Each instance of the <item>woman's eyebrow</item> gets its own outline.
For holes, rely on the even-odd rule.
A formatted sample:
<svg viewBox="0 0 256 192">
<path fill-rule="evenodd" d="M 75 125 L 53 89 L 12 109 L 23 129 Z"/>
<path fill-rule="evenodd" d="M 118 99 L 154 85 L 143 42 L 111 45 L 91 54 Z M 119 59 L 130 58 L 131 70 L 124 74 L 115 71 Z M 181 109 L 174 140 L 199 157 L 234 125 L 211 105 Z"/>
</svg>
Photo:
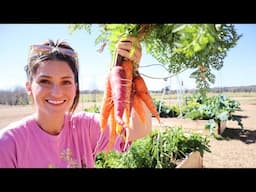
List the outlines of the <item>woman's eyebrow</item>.
<svg viewBox="0 0 256 192">
<path fill-rule="evenodd" d="M 47 75 L 39 75 L 39 78 L 51 78 L 51 76 Z"/>
<path fill-rule="evenodd" d="M 74 77 L 72 76 L 64 76 L 60 78 L 64 79 L 69 79 Z"/>
<path fill-rule="evenodd" d="M 48 79 L 53 78 L 52 76 L 48 75 L 39 75 L 39 78 L 50 78 Z M 71 79 L 74 77 L 71 75 L 65 75 L 67 76 L 62 76 L 61 79 Z"/>
</svg>

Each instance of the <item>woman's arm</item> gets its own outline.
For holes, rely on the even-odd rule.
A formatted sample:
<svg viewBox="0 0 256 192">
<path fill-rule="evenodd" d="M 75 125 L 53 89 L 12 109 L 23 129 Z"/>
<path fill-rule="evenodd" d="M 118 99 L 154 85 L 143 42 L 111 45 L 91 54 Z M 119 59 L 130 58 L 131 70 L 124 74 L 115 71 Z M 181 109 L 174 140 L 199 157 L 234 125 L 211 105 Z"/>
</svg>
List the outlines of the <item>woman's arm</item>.
<svg viewBox="0 0 256 192">
<path fill-rule="evenodd" d="M 129 142 L 130 141 L 133 141 L 137 139 L 141 138 L 149 134 L 152 130 L 152 115 L 150 111 L 148 109 L 144 103 L 141 100 L 144 111 L 145 117 L 145 122 L 143 123 L 137 113 L 134 109 L 132 109 L 131 114 L 130 125 L 128 130 L 127 128 L 128 133 L 127 133 Z"/>
</svg>

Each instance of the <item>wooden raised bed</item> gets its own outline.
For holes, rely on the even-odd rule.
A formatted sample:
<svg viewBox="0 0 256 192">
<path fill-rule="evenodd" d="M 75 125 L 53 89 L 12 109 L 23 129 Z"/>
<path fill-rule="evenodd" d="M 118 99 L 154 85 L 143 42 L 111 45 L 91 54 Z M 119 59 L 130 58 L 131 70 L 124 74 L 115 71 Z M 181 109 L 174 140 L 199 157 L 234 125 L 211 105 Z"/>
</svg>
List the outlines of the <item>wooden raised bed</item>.
<svg viewBox="0 0 256 192">
<path fill-rule="evenodd" d="M 186 158 L 180 161 L 176 167 L 177 168 L 203 168 L 203 158 L 201 157 L 200 152 L 196 151 L 191 153 L 186 157 Z"/>
<path fill-rule="evenodd" d="M 217 133 L 221 135 L 224 131 L 226 128 L 227 121 L 220 121 L 218 124 L 218 128 Z"/>
</svg>

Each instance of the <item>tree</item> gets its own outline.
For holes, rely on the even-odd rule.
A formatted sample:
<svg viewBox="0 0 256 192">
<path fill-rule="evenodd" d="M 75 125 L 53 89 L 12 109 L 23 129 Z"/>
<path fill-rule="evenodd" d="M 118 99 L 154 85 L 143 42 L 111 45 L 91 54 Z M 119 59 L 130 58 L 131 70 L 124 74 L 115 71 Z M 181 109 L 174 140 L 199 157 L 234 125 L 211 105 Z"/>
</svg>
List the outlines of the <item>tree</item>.
<svg viewBox="0 0 256 192">
<path fill-rule="evenodd" d="M 187 69 L 194 69 L 190 76 L 192 78 L 196 79 L 196 86 L 204 97 L 209 89 L 210 83 L 215 83 L 215 76 L 212 72 L 212 70 L 220 70 L 223 66 L 223 61 L 226 56 L 229 49 L 234 47 L 239 39 L 243 35 L 238 35 L 233 24 L 100 24 L 96 26 L 100 32 L 99 36 L 95 39 L 95 44 L 102 43 L 102 49 L 107 43 L 113 56 L 114 52 L 114 47 L 117 41 L 128 36 L 128 35 L 135 36 L 146 48 L 147 53 L 151 54 L 157 61 L 166 66 L 170 74 L 177 74 Z M 92 24 L 72 24 L 68 26 L 71 33 L 77 30 L 81 30 L 83 29 L 89 33 L 91 33 Z"/>
</svg>

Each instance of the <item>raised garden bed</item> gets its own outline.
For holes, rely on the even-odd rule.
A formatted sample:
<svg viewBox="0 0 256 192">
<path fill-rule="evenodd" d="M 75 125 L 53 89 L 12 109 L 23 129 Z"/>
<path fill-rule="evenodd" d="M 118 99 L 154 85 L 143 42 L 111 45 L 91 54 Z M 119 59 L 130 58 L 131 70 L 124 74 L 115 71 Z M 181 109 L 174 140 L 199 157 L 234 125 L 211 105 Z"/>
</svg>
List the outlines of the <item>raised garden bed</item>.
<svg viewBox="0 0 256 192">
<path fill-rule="evenodd" d="M 224 131 L 226 129 L 227 121 L 221 121 L 219 122 L 218 123 L 217 134 L 221 135 Z"/>
<path fill-rule="evenodd" d="M 198 151 L 193 151 L 195 152 L 191 152 L 185 159 L 178 161 L 176 168 L 203 168 L 203 158 Z"/>
<path fill-rule="evenodd" d="M 203 163 L 202 158 L 205 151 L 210 152 L 209 145 L 209 140 L 204 136 L 198 133 L 192 133 L 184 132 L 181 127 L 166 127 L 162 131 L 158 130 L 154 130 L 151 134 L 142 139 L 134 141 L 131 147 L 128 151 L 124 153 L 120 153 L 113 151 L 110 152 L 107 157 L 103 153 L 98 155 L 96 161 L 96 167 L 99 168 L 203 168 Z"/>
</svg>

